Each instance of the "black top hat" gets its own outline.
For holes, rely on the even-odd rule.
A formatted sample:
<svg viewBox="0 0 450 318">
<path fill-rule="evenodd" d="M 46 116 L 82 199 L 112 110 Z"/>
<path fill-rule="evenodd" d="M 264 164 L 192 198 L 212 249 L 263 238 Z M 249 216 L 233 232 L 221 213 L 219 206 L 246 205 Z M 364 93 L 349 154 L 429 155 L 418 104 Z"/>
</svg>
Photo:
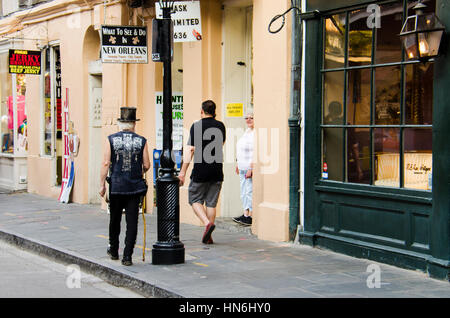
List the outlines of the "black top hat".
<svg viewBox="0 0 450 318">
<path fill-rule="evenodd" d="M 133 122 L 138 121 L 141 119 L 136 119 L 136 108 L 134 107 L 122 107 L 120 108 L 121 112 L 121 117 L 117 119 L 118 121 L 123 122 Z"/>
</svg>

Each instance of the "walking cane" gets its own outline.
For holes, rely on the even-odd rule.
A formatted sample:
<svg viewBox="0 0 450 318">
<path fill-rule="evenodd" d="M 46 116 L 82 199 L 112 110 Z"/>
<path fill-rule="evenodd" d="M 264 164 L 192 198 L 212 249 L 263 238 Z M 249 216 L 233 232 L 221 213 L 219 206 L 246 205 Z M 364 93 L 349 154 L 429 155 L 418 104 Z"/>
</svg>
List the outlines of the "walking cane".
<svg viewBox="0 0 450 318">
<path fill-rule="evenodd" d="M 146 209 L 146 193 L 145 195 L 141 197 L 141 203 L 143 222 L 144 227 L 143 234 L 143 262 L 145 261 L 145 257 L 146 241 L 146 221 L 145 217 Z M 146 177 L 144 173 L 144 180 L 146 180 Z"/>
</svg>

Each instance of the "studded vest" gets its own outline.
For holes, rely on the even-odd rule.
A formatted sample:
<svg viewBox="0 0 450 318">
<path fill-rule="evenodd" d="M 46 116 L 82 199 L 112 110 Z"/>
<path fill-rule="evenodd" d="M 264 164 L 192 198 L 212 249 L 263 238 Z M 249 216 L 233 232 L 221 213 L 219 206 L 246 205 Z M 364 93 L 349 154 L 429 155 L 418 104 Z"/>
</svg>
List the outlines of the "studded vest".
<svg viewBox="0 0 450 318">
<path fill-rule="evenodd" d="M 111 177 L 110 190 L 110 194 L 123 194 L 127 195 L 138 194 L 144 194 L 147 190 L 147 186 L 143 178 L 142 163 L 143 165 L 143 152 L 146 141 L 144 137 L 140 136 L 133 132 L 126 131 L 122 131 L 108 136 L 111 149 L 111 162 L 110 179 Z"/>
</svg>

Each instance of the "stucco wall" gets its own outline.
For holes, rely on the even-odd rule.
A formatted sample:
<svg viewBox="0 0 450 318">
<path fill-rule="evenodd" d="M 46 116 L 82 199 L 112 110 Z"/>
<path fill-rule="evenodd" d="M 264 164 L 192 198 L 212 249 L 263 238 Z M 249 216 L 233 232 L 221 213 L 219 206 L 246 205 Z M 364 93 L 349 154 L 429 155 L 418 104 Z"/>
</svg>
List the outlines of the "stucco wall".
<svg viewBox="0 0 450 318">
<path fill-rule="evenodd" d="M 254 224 L 251 229 L 259 238 L 276 241 L 288 241 L 288 221 L 289 193 L 288 189 L 289 177 L 289 134 L 287 122 L 289 115 L 290 28 L 290 17 L 287 15 L 285 27 L 278 34 L 272 34 L 267 31 L 268 23 L 274 16 L 287 10 L 289 1 L 256 0 L 253 8 L 254 68 L 254 115 L 257 134 L 257 160 L 254 178 Z"/>
</svg>

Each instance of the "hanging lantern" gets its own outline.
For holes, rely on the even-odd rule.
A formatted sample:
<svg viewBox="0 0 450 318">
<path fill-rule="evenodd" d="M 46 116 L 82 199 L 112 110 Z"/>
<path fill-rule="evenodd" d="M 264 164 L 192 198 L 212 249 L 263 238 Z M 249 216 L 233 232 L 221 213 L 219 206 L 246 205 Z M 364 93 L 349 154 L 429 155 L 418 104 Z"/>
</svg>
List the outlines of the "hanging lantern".
<svg viewBox="0 0 450 318">
<path fill-rule="evenodd" d="M 445 28 L 434 13 L 428 14 L 424 14 L 423 10 L 427 6 L 420 1 L 413 9 L 415 10 L 415 15 L 409 16 L 406 20 L 401 30 L 400 37 L 403 43 L 406 53 L 407 59 L 412 60 L 419 60 L 426 61 L 433 57 L 438 56 L 442 37 L 445 30 Z"/>
</svg>

